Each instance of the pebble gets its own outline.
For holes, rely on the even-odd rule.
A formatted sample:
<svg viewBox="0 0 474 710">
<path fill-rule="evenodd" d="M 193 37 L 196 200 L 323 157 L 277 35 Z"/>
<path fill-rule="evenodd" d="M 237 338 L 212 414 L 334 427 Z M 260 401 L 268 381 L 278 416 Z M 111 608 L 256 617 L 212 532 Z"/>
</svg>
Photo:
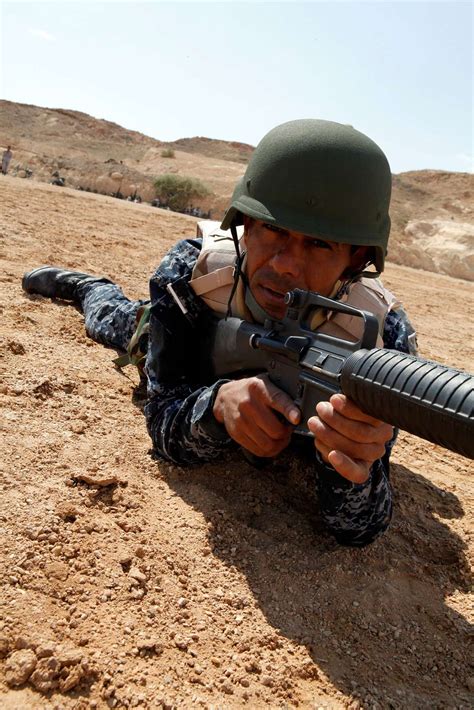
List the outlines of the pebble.
<svg viewBox="0 0 474 710">
<path fill-rule="evenodd" d="M 83 652 L 79 649 L 57 649 L 56 653 L 56 657 L 61 665 L 61 667 L 65 667 L 80 664 L 84 657 Z"/>
<path fill-rule="evenodd" d="M 85 674 L 84 669 L 80 666 L 74 666 L 65 678 L 60 679 L 59 685 L 61 692 L 65 693 L 69 691 L 80 683 Z"/>
<path fill-rule="evenodd" d="M 187 650 L 188 646 L 188 642 L 183 637 L 178 634 L 177 633 L 174 639 L 174 643 L 177 648 L 181 650 Z"/>
<path fill-rule="evenodd" d="M 73 475 L 73 480 L 80 481 L 92 486 L 97 487 L 105 487 L 116 484 L 120 482 L 118 477 L 116 474 L 102 475 L 102 476 L 98 473 L 94 475 L 85 472 Z"/>
<path fill-rule="evenodd" d="M 467 677 L 466 681 L 466 685 L 470 691 L 470 692 L 474 693 L 474 676 L 469 676 L 471 677 Z"/>
<path fill-rule="evenodd" d="M 255 661 L 252 661 L 245 664 L 245 670 L 249 673 L 261 673 L 261 667 L 259 663 Z"/>
<path fill-rule="evenodd" d="M 141 639 L 137 641 L 137 647 L 139 651 L 147 651 L 156 653 L 158 655 L 163 652 L 163 647 L 161 643 L 157 639 L 151 638 L 144 638 L 146 639 Z"/>
<path fill-rule="evenodd" d="M 220 687 L 223 692 L 229 695 L 233 694 L 234 690 L 231 683 L 227 680 L 222 683 Z"/>
<path fill-rule="evenodd" d="M 131 567 L 128 573 L 128 576 L 143 584 L 147 581 L 147 579 L 146 575 L 139 570 L 139 569 L 135 567 Z"/>
<path fill-rule="evenodd" d="M 30 640 L 27 638 L 22 636 L 18 636 L 15 640 L 14 646 L 16 650 L 29 649 L 34 649 L 35 644 Z"/>
<path fill-rule="evenodd" d="M 44 658 L 48 657 L 53 656 L 56 650 L 56 644 L 51 641 L 41 641 L 38 645 L 36 649 L 36 654 L 38 658 Z"/>
</svg>

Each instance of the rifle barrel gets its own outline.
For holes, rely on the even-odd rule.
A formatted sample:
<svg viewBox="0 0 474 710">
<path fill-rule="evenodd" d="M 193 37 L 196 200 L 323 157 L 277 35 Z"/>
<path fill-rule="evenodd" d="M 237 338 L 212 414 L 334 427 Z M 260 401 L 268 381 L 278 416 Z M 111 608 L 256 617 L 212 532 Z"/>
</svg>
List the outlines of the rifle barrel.
<svg viewBox="0 0 474 710">
<path fill-rule="evenodd" d="M 464 372 L 392 350 L 375 348 L 370 350 L 361 349 L 350 355 L 344 364 L 341 373 L 341 390 L 349 397 L 366 413 L 427 440 L 474 459 L 474 377 Z"/>
</svg>

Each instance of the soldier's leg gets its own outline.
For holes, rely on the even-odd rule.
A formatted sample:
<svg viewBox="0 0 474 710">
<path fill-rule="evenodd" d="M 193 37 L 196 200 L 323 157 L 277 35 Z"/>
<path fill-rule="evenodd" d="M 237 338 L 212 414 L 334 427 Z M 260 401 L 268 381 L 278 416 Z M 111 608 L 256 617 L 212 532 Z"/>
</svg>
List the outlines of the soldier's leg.
<svg viewBox="0 0 474 710">
<path fill-rule="evenodd" d="M 96 281 L 98 282 L 86 282 L 77 286 L 77 292 L 79 299 L 79 305 L 84 313 L 86 330 L 89 336 L 96 341 L 125 351 L 137 325 L 137 310 L 148 301 L 144 300 L 132 301 L 125 297 L 120 287 L 115 284 Z"/>
<path fill-rule="evenodd" d="M 139 307 L 148 301 L 143 300 L 131 301 L 125 297 L 120 287 L 113 283 L 109 279 L 94 276 L 81 272 L 70 271 L 50 266 L 43 266 L 25 274 L 22 281 L 22 288 L 29 293 L 36 293 L 48 297 L 72 301 L 84 312 L 86 330 L 91 337 L 100 343 L 125 350 L 136 326 L 136 316 Z"/>
</svg>

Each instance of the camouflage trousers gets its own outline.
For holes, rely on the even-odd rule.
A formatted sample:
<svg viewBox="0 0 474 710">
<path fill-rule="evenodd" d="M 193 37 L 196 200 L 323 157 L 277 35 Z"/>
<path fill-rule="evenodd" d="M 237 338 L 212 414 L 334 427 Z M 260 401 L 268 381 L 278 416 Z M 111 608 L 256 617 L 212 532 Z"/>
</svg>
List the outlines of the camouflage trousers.
<svg viewBox="0 0 474 710">
<path fill-rule="evenodd" d="M 81 284 L 77 288 L 81 308 L 84 314 L 86 331 L 92 339 L 102 344 L 125 351 L 137 325 L 136 319 L 138 308 L 149 301 L 147 300 L 131 300 L 126 297 L 119 286 L 111 282 L 103 280 Z"/>
</svg>

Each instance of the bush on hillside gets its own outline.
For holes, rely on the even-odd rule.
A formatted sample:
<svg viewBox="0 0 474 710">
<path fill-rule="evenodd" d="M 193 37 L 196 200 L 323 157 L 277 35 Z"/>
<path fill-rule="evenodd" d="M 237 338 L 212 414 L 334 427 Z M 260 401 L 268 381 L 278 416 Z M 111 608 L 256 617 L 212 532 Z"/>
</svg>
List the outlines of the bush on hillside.
<svg viewBox="0 0 474 710">
<path fill-rule="evenodd" d="M 175 211 L 182 211 L 188 206 L 191 200 L 208 196 L 211 192 L 203 182 L 196 178 L 171 174 L 164 174 L 156 179 L 154 183 L 156 194 L 162 204 Z"/>
<path fill-rule="evenodd" d="M 161 157 L 166 158 L 175 158 L 175 153 L 173 149 L 169 148 L 162 150 L 161 155 Z"/>
</svg>

